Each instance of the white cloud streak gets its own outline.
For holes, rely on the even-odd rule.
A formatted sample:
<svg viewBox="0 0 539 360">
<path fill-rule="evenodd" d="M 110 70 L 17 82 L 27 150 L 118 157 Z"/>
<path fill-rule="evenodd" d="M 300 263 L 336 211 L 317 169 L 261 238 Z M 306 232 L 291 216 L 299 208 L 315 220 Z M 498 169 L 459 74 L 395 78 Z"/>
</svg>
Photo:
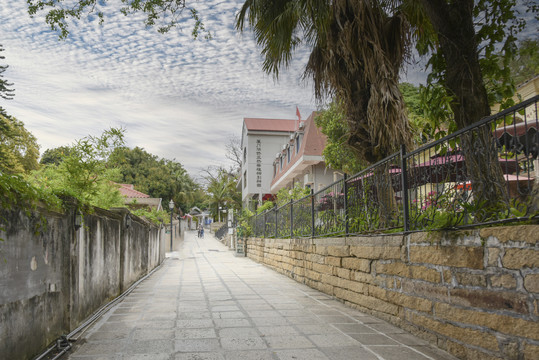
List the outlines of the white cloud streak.
<svg viewBox="0 0 539 360">
<path fill-rule="evenodd" d="M 90 134 L 97 135 L 107 128 L 121 126 L 126 127 L 128 145 L 141 147 L 158 156 L 179 161 L 194 175 L 202 167 L 227 163 L 224 154 L 226 140 L 232 134 L 240 134 L 243 117 L 275 117 L 294 118 L 296 104 L 305 115 L 315 108 L 311 85 L 299 83 L 305 56 L 299 56 L 277 84 L 262 72 L 260 54 L 249 32 L 239 36 L 233 27 L 235 15 L 243 1 L 208 1 L 197 3 L 197 8 L 213 36 L 213 40 L 193 40 L 190 34 L 192 20 L 182 23 L 183 32 L 175 29 L 164 35 L 143 27 L 143 15 L 126 17 L 117 12 L 107 15 L 103 26 L 99 26 L 97 21 L 80 20 L 71 25 L 71 36 L 65 41 L 59 41 L 57 34 L 49 31 L 41 14 L 32 19 L 28 16 L 25 0 L 14 0 L 0 4 L 0 17 L 4 20 L 0 30 L 6 63 L 11 67 L 3 75 L 15 84 L 16 94 L 15 99 L 1 104 L 7 111 L 25 123 L 26 127 L 38 138 L 43 150 L 72 143 L 76 139 Z"/>
</svg>

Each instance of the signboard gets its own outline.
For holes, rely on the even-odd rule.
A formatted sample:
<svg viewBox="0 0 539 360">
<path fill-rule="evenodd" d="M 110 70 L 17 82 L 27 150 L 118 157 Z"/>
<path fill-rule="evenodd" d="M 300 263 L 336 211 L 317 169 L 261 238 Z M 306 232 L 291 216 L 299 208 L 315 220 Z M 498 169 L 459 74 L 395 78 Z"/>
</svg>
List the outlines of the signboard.
<svg viewBox="0 0 539 360">
<path fill-rule="evenodd" d="M 262 159 L 261 140 L 257 138 L 256 143 L 256 185 L 257 187 L 261 187 L 262 183 Z"/>
</svg>

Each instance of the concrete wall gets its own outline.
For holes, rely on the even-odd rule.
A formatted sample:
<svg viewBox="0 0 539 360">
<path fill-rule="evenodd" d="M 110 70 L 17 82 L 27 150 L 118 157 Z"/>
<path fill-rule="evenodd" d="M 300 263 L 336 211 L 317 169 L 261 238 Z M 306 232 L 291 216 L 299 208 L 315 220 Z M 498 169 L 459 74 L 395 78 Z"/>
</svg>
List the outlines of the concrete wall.
<svg viewBox="0 0 539 360">
<path fill-rule="evenodd" d="M 74 226 L 75 220 L 74 210 L 61 214 L 40 210 L 27 213 L 0 209 L 3 229 L 0 234 L 0 267 L 0 357 L 8 359 L 29 359 L 40 353 L 53 341 L 63 334 L 69 333 L 99 308 L 118 295 L 164 260 L 163 229 L 152 226 L 131 214 L 131 225 L 127 227 L 126 218 L 128 211 L 124 209 L 109 211 L 95 209 L 94 213 L 83 215 L 84 225 L 77 231 Z"/>
<path fill-rule="evenodd" d="M 462 359 L 539 359 L 539 262 L 539 225 L 522 225 L 507 227 L 496 227 L 470 231 L 427 233 L 417 233 L 405 236 L 381 236 L 327 239 L 248 239 L 247 255 L 254 260 L 264 264 L 290 277 L 337 298 L 351 306 L 384 319 L 432 343 Z"/>
</svg>

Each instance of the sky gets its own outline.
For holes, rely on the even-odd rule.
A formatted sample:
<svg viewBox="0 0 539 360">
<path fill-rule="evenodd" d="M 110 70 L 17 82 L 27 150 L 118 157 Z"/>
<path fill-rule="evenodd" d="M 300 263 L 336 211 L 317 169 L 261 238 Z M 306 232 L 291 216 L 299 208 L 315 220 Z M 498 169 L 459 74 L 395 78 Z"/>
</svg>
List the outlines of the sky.
<svg viewBox="0 0 539 360">
<path fill-rule="evenodd" d="M 188 20 L 166 34 L 159 34 L 155 28 L 146 29 L 143 24 L 144 14 L 137 14 L 126 17 L 113 7 L 121 1 L 109 1 L 105 9 L 105 24 L 99 25 L 95 17 L 82 19 L 70 25 L 71 33 L 66 40 L 59 40 L 58 33 L 51 31 L 45 22 L 43 13 L 30 18 L 25 0 L 0 1 L 0 43 L 4 48 L 2 65 L 10 65 L 3 77 L 14 84 L 15 98 L 8 101 L 0 99 L 0 105 L 11 115 L 24 122 L 26 128 L 36 136 L 42 153 L 47 149 L 71 144 L 76 140 L 89 135 L 98 136 L 109 127 L 123 127 L 126 131 L 126 145 L 132 148 L 138 146 L 159 157 L 179 161 L 196 179 L 207 166 L 230 165 L 225 156 L 225 145 L 232 136 L 240 137 L 243 117 L 283 118 L 296 119 L 296 105 L 305 119 L 317 107 L 311 82 L 302 81 L 302 73 L 308 58 L 308 51 L 297 51 L 288 71 L 281 72 L 278 82 L 263 72 L 260 52 L 250 31 L 240 34 L 234 29 L 235 15 L 244 0 L 209 0 L 193 2 L 214 39 L 195 41 L 191 35 L 192 21 Z M 421 63 L 409 67 L 402 80 L 417 84 L 425 80 Z"/>
<path fill-rule="evenodd" d="M 236 13 L 244 1 L 212 0 L 195 3 L 207 29 L 211 30 L 212 40 L 194 40 L 191 35 L 192 21 L 187 21 L 165 35 L 144 27 L 142 14 L 126 17 L 117 11 L 107 14 L 102 26 L 94 19 L 82 19 L 71 26 L 71 35 L 65 40 L 59 40 L 56 32 L 51 32 L 44 20 L 44 14 L 30 18 L 25 0 L 10 0 L 0 2 L 0 39 L 4 48 L 2 65 L 9 65 L 3 77 L 14 84 L 15 98 L 8 101 L 0 99 L 0 105 L 11 115 L 24 122 L 26 128 L 36 136 L 42 153 L 47 149 L 70 144 L 87 135 L 97 136 L 110 127 L 126 128 L 126 142 L 129 147 L 138 146 L 159 157 L 179 161 L 195 178 L 201 170 L 211 165 L 228 165 L 225 155 L 225 145 L 231 136 L 240 136 L 243 117 L 296 118 L 296 105 L 305 119 L 316 107 L 312 86 L 300 79 L 308 53 L 298 53 L 289 70 L 276 81 L 262 71 L 260 52 L 250 32 L 239 34 L 233 27 Z"/>
</svg>

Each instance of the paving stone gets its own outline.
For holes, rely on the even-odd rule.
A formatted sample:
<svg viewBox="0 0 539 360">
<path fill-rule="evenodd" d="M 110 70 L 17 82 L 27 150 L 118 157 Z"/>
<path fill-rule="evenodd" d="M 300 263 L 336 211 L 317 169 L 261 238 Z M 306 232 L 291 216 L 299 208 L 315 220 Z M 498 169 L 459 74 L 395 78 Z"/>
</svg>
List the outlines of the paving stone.
<svg viewBox="0 0 539 360">
<path fill-rule="evenodd" d="M 240 311 L 227 311 L 223 312 L 213 312 L 212 314 L 212 318 L 217 319 L 237 318 L 246 318 L 247 316 L 246 314 Z"/>
<path fill-rule="evenodd" d="M 265 336 L 294 335 L 298 334 L 298 330 L 291 326 L 263 326 L 261 327 L 257 327 L 258 330 L 261 334 Z"/>
<path fill-rule="evenodd" d="M 368 326 L 367 326 L 363 324 L 359 324 L 355 323 L 356 324 L 333 324 L 334 327 L 347 334 L 354 333 L 377 333 L 377 331 Z"/>
<path fill-rule="evenodd" d="M 220 345 L 218 339 L 184 339 L 180 340 L 174 340 L 175 347 L 175 351 L 180 352 L 198 352 L 215 351 L 220 349 Z"/>
<path fill-rule="evenodd" d="M 175 332 L 175 339 L 190 339 L 211 338 L 216 338 L 217 336 L 214 328 L 188 328 L 186 329 L 177 329 Z"/>
<path fill-rule="evenodd" d="M 218 328 L 239 327 L 247 327 L 251 326 L 251 323 L 246 319 L 214 319 L 215 326 Z"/>
<path fill-rule="evenodd" d="M 387 360 L 400 360 L 404 359 L 409 360 L 427 360 L 428 357 L 409 348 L 401 346 L 382 346 L 374 347 L 369 347 L 369 348 L 384 359 Z"/>
<path fill-rule="evenodd" d="M 399 343 L 386 336 L 382 334 L 352 334 L 354 333 L 348 335 L 362 344 L 365 345 L 399 345 Z"/>
<path fill-rule="evenodd" d="M 332 360 L 323 353 L 319 350 L 315 349 L 297 349 L 293 350 L 279 350 L 275 352 L 279 360 Z"/>
<path fill-rule="evenodd" d="M 214 324 L 212 320 L 210 319 L 181 319 L 176 321 L 176 328 L 184 329 L 185 328 L 206 328 L 210 327 L 213 328 Z"/>
<path fill-rule="evenodd" d="M 256 336 L 260 336 L 255 328 L 223 328 L 225 329 L 220 329 L 218 332 L 220 338 L 232 337 L 239 338 L 258 337 Z"/>
<path fill-rule="evenodd" d="M 107 355 L 107 356 L 119 353 L 124 350 L 126 344 L 125 340 L 121 342 L 116 341 L 112 342 L 101 342 L 95 343 L 97 342 L 86 343 L 76 348 L 76 355 Z M 75 351 L 72 352 L 75 354 Z"/>
<path fill-rule="evenodd" d="M 270 348 L 281 349 L 311 348 L 314 347 L 313 343 L 303 336 L 297 335 L 292 336 L 265 336 L 265 340 L 267 341 Z"/>
<path fill-rule="evenodd" d="M 255 350 L 250 351 L 233 351 L 225 353 L 225 359 L 228 360 L 274 360 L 273 353 L 269 351 Z"/>
<path fill-rule="evenodd" d="M 324 334 L 322 335 L 309 335 L 309 339 L 316 345 L 319 347 L 324 347 L 345 346 L 349 346 L 360 345 L 357 341 L 343 334 Z"/>
<path fill-rule="evenodd" d="M 379 358 L 368 349 L 360 347 L 354 346 L 352 347 L 326 347 L 321 349 L 322 352 L 328 356 L 331 360 L 350 360 L 354 359 L 363 360 L 378 360 Z"/>
<path fill-rule="evenodd" d="M 140 341 L 135 341 L 128 344 L 127 349 L 128 354 L 142 354 L 140 353 L 148 354 L 161 353 L 166 352 L 171 353 L 174 348 L 174 344 L 173 340 L 148 340 L 142 341 L 138 340 Z"/>
<path fill-rule="evenodd" d="M 261 337 L 244 337 L 240 338 L 232 337 L 225 337 L 221 339 L 221 346 L 226 350 L 245 350 L 264 349 L 268 348 L 265 342 Z"/>
<path fill-rule="evenodd" d="M 170 329 L 135 329 L 130 337 L 134 340 L 152 340 L 173 339 L 174 337 L 174 330 Z"/>
<path fill-rule="evenodd" d="M 176 353 L 174 359 L 177 360 L 225 360 L 225 358 L 223 354 L 215 352 L 197 352 L 193 353 Z"/>
</svg>

